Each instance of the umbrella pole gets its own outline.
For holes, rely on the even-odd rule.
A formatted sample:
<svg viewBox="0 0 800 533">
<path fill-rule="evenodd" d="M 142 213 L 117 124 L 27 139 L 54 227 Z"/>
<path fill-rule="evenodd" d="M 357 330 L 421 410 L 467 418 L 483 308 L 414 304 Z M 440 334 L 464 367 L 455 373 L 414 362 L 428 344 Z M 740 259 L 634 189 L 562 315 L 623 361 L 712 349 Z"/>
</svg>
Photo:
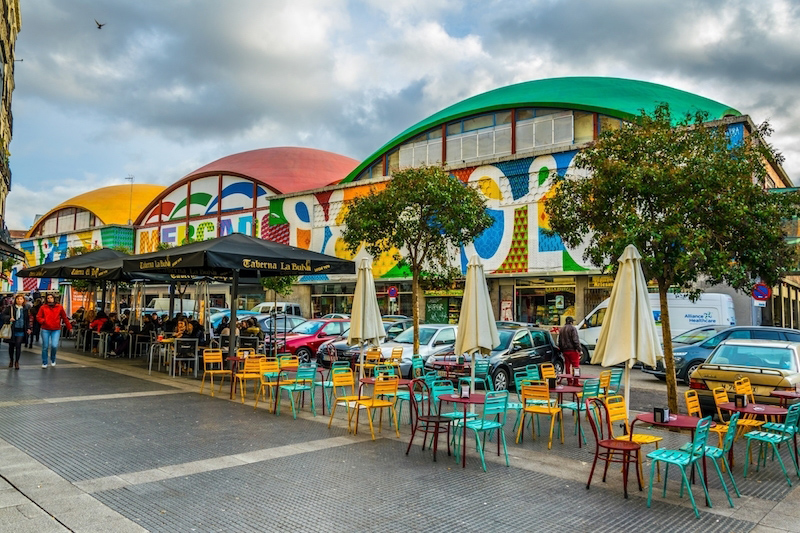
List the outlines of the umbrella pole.
<svg viewBox="0 0 800 533">
<path fill-rule="evenodd" d="M 229 335 L 229 356 L 235 356 L 235 338 L 237 323 L 237 318 L 238 292 L 239 270 L 234 268 L 232 277 L 231 300 L 232 300 L 231 305 Z"/>
<path fill-rule="evenodd" d="M 363 379 L 364 377 L 364 347 L 367 343 L 360 343 L 359 358 L 359 379 Z"/>
<path fill-rule="evenodd" d="M 630 420 L 630 369 L 628 363 L 625 363 L 624 379 L 625 383 L 625 397 L 626 415 L 626 419 Z"/>
</svg>

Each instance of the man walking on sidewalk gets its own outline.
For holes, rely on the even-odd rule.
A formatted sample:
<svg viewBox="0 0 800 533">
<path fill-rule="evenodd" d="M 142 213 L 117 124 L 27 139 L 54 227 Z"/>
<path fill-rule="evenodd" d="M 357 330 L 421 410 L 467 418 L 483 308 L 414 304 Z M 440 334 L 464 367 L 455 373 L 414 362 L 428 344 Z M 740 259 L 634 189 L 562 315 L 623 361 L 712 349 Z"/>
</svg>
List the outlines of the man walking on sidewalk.
<svg viewBox="0 0 800 533">
<path fill-rule="evenodd" d="M 47 293 L 45 305 L 41 306 L 36 318 L 41 325 L 42 359 L 42 368 L 47 368 L 48 362 L 48 350 L 49 348 L 50 367 L 56 367 L 56 354 L 60 338 L 62 323 L 66 326 L 67 330 L 71 331 L 72 327 L 70 322 L 63 307 L 55 301 L 55 295 Z"/>
</svg>

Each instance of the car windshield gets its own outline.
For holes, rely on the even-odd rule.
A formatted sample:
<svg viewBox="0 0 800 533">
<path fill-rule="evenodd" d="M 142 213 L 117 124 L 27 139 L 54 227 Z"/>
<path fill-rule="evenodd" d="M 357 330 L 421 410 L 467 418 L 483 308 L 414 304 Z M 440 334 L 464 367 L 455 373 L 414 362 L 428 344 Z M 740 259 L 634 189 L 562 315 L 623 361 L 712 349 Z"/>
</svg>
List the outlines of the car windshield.
<svg viewBox="0 0 800 533">
<path fill-rule="evenodd" d="M 503 350 L 508 348 L 510 342 L 514 335 L 515 331 L 502 330 L 498 332 L 500 340 L 499 344 L 494 347 L 493 351 Z"/>
<path fill-rule="evenodd" d="M 427 345 L 431 340 L 437 331 L 437 329 L 421 327 L 419 331 L 419 339 L 420 345 Z M 398 336 L 394 338 L 393 342 L 411 344 L 413 344 L 413 337 L 414 331 L 412 327 L 399 334 Z"/>
<path fill-rule="evenodd" d="M 690 344 L 694 344 L 705 340 L 716 334 L 721 330 L 726 328 L 728 326 L 722 326 L 718 328 L 698 328 L 690 330 L 676 336 L 672 339 L 674 343 Z"/>
<path fill-rule="evenodd" d="M 325 322 L 317 321 L 307 321 L 299 324 L 290 330 L 290 333 L 309 334 L 315 334 L 324 326 Z"/>
<path fill-rule="evenodd" d="M 746 345 L 726 344 L 720 346 L 712 355 L 708 362 L 716 364 L 725 364 L 757 368 L 769 368 L 797 372 L 797 362 L 792 349 L 784 346 L 754 346 Z"/>
</svg>

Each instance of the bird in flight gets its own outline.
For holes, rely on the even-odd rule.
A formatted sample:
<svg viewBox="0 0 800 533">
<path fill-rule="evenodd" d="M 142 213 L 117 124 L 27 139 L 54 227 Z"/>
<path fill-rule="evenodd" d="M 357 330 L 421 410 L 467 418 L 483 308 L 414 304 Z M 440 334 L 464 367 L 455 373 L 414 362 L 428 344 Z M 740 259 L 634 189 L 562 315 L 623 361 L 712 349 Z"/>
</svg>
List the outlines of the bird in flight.
<svg viewBox="0 0 800 533">
<path fill-rule="evenodd" d="M 105 23 L 99 23 L 95 18 L 94 20 L 96 24 L 98 29 L 103 29 L 101 28 L 107 24 Z"/>
</svg>

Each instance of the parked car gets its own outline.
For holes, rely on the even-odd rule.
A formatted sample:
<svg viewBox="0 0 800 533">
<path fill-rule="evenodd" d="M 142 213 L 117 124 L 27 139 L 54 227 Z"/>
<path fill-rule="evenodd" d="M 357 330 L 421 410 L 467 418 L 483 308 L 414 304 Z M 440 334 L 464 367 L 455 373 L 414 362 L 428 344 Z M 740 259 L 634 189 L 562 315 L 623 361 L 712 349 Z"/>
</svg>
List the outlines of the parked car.
<svg viewBox="0 0 800 533">
<path fill-rule="evenodd" d="M 348 319 L 350 318 L 350 314 L 342 313 L 329 313 L 320 317 L 323 319 Z"/>
<path fill-rule="evenodd" d="M 693 371 L 708 358 L 709 354 L 723 341 L 730 339 L 759 339 L 789 341 L 800 341 L 800 331 L 794 329 L 765 326 L 736 326 L 732 327 L 716 326 L 723 328 L 716 335 L 694 344 L 674 347 L 673 352 L 677 379 L 682 380 L 687 383 Z M 643 367 L 644 372 L 654 375 L 662 380 L 666 379 L 663 362 L 659 361 L 656 367 Z"/>
<path fill-rule="evenodd" d="M 263 313 L 268 314 L 274 312 L 282 314 L 285 313 L 292 315 L 301 316 L 302 314 L 300 305 L 298 303 L 288 302 L 261 302 L 250 310 L 256 313 Z"/>
<path fill-rule="evenodd" d="M 210 316 L 212 327 L 216 329 L 219 325 L 223 317 L 230 317 L 230 309 L 226 309 L 211 315 Z M 256 313 L 252 311 L 244 310 L 237 310 L 237 320 L 242 320 L 244 317 L 248 317 L 260 313 Z"/>
<path fill-rule="evenodd" d="M 262 314 L 252 315 L 257 321 L 262 332 L 266 335 L 270 335 L 274 333 L 284 333 L 299 325 L 307 320 L 301 316 L 286 314 L 278 314 L 276 315 L 268 313 Z"/>
<path fill-rule="evenodd" d="M 709 414 L 714 412 L 715 408 L 712 392 L 715 387 L 724 387 L 729 394 L 734 392 L 734 381 L 743 377 L 748 377 L 752 385 L 756 403 L 778 404 L 780 399 L 769 395 L 774 390 L 793 390 L 800 381 L 800 342 L 790 342 L 778 340 L 746 339 L 730 339 L 722 342 L 716 347 L 706 362 L 700 364 L 690 377 L 690 388 L 696 390 L 704 412 Z"/>
<path fill-rule="evenodd" d="M 353 362 L 354 360 L 353 355 L 351 351 L 358 355 L 359 346 L 350 346 L 347 342 L 347 335 L 348 329 L 342 332 L 341 336 L 322 343 L 318 348 L 316 354 L 318 363 L 326 367 L 330 365 L 331 361 L 335 359 L 341 359 Z M 401 333 L 412 326 L 413 319 L 406 318 L 402 320 L 388 319 L 383 320 L 386 335 L 384 342 L 394 340 Z"/>
<path fill-rule="evenodd" d="M 316 353 L 319 345 L 326 341 L 338 336 L 349 326 L 349 320 L 337 319 L 312 319 L 299 324 L 289 331 L 277 336 L 276 340 L 278 352 L 295 354 L 304 362 L 309 362 Z"/>
<path fill-rule="evenodd" d="M 382 315 L 383 320 L 398 320 L 407 319 L 411 317 L 409 317 L 405 315 Z"/>
<path fill-rule="evenodd" d="M 549 331 L 543 328 L 515 326 L 517 327 L 498 327 L 498 334 L 501 342 L 494 348 L 489 356 L 490 367 L 489 372 L 495 390 L 505 390 L 513 386 L 513 376 L 515 372 L 530 364 L 553 363 L 557 373 L 562 373 L 564 369 L 564 360 Z M 429 357 L 426 362 L 426 368 L 432 369 L 435 361 L 456 359 L 456 355 L 452 350 L 448 353 Z"/>
</svg>

